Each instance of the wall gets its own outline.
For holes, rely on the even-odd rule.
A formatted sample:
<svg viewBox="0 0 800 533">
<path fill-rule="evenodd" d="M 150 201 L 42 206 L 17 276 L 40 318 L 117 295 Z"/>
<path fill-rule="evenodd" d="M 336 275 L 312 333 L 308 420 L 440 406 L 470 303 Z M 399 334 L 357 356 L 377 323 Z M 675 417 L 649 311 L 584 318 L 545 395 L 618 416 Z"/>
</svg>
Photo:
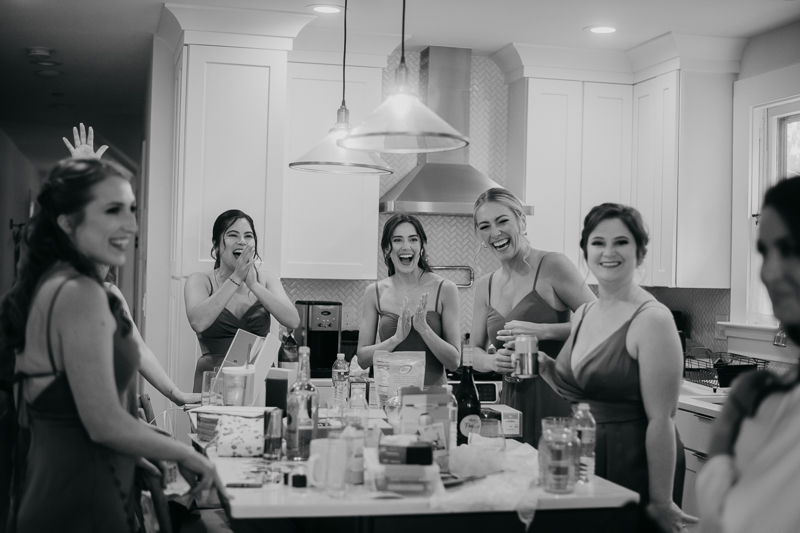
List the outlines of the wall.
<svg viewBox="0 0 800 533">
<path fill-rule="evenodd" d="M 473 55 L 472 64 L 470 123 L 470 164 L 502 185 L 505 181 L 507 90 L 503 76 L 498 67 L 487 57 Z M 457 216 L 429 216 L 419 216 L 428 237 L 428 253 L 433 266 L 472 266 L 477 278 L 498 268 L 500 263 L 486 250 L 480 253 L 479 243 L 474 235 L 471 217 Z M 364 292 L 371 281 L 284 279 L 284 285 L 291 301 L 310 299 L 341 301 L 353 314 L 354 320 L 343 325 L 345 329 L 358 329 Z M 380 195 L 384 194 L 417 165 L 417 155 L 384 154 L 384 158 L 395 171 L 392 175 L 380 177 Z M 473 289 L 459 289 L 462 332 L 471 330 Z M 399 49 L 389 57 L 387 68 L 383 72 L 383 97 L 387 96 L 394 82 L 394 74 L 399 62 Z M 406 51 L 406 63 L 409 69 L 410 84 L 416 87 L 418 83 L 420 53 Z M 387 273 L 379 247 L 376 243 L 378 258 L 378 280 L 386 277 Z M 462 273 L 444 271 L 439 274 L 458 283 L 466 281 Z M 379 219 L 381 229 L 390 215 L 382 214 Z"/>
<path fill-rule="evenodd" d="M 0 295 L 12 286 L 14 279 L 14 244 L 9 223 L 12 218 L 14 224 L 27 222 L 31 200 L 35 198 L 39 188 L 39 173 L 36 168 L 22 153 L 3 130 L 0 131 L 0 259 Z"/>
</svg>

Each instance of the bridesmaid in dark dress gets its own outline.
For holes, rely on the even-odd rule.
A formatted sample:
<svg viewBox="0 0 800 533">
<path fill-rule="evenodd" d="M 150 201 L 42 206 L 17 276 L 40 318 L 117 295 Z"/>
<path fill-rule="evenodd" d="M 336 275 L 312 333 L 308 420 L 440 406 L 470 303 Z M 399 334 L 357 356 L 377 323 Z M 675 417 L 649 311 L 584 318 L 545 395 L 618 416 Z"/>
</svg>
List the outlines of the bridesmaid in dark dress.
<svg viewBox="0 0 800 533">
<path fill-rule="evenodd" d="M 525 236 L 526 219 L 520 201 L 506 189 L 494 188 L 486 191 L 476 200 L 474 212 L 475 229 L 482 242 L 481 246 L 491 251 L 500 261 L 501 268 L 477 281 L 475 292 L 471 338 L 474 346 L 476 370 L 480 372 L 497 371 L 507 375 L 503 384 L 502 402 L 522 412 L 523 440 L 536 448 L 541 432 L 541 418 L 549 416 L 571 416 L 570 404 L 539 379 L 518 380 L 507 376 L 512 371 L 510 351 L 503 346 L 519 334 L 529 334 L 537 336 L 540 350 L 556 355 L 570 332 L 569 320 L 570 312 L 595 298 L 575 267 L 567 257 L 560 253 L 546 252 L 532 248 Z M 486 350 L 490 344 L 499 350 L 496 355 L 487 354 Z"/>
<path fill-rule="evenodd" d="M 197 363 L 194 379 L 194 392 L 200 392 L 203 372 L 220 365 L 239 328 L 260 336 L 266 336 L 270 327 L 270 312 L 284 326 L 295 329 L 299 324 L 299 314 L 287 296 L 279 278 L 270 272 L 256 270 L 255 261 L 259 257 L 257 251 L 257 237 L 252 218 L 240 210 L 227 210 L 217 217 L 212 230 L 212 256 L 215 260 L 214 270 L 194 273 L 188 277 L 184 290 L 185 304 L 190 325 L 197 334 L 202 354 Z"/>
<path fill-rule="evenodd" d="M 581 247 L 590 270 L 598 280 L 599 299 L 580 308 L 574 316 L 571 335 L 555 361 L 540 352 L 540 373 L 561 395 L 572 402 L 588 402 L 597 422 L 596 445 L 596 474 L 639 493 L 646 516 L 645 530 L 676 532 L 698 520 L 685 514 L 680 510 L 685 465 L 683 448 L 674 423 L 681 382 L 683 359 L 677 330 L 670 311 L 636 283 L 636 272 L 645 255 L 648 238 L 641 216 L 634 208 L 617 204 L 603 204 L 592 209 L 585 219 L 581 240 Z"/>
<path fill-rule="evenodd" d="M 445 369 L 454 370 L 459 366 L 459 299 L 455 284 L 432 273 L 427 261 L 427 237 L 419 220 L 412 215 L 396 214 L 384 224 L 381 245 L 389 276 L 367 287 L 365 293 L 357 353 L 359 365 L 363 368 L 371 367 L 376 350 L 399 351 L 425 351 L 426 357 L 425 387 L 446 384 Z"/>
<path fill-rule="evenodd" d="M 102 265 L 119 266 L 125 262 L 125 250 L 137 231 L 135 204 L 129 173 L 116 165 L 94 159 L 81 159 L 61 161 L 43 184 L 37 200 L 38 208 L 25 229 L 18 279 L 0 305 L 0 323 L 2 327 L 2 354 L 15 353 L 16 402 L 20 427 L 12 490 L 10 529 L 19 533 L 47 531 L 79 532 L 138 531 L 134 513 L 134 467 L 144 458 L 176 461 L 184 477 L 194 486 L 193 494 L 215 485 L 224 493 L 213 465 L 190 447 L 157 432 L 127 412 L 122 400 L 139 367 L 139 354 L 122 301 L 104 288 L 98 272 Z"/>
</svg>

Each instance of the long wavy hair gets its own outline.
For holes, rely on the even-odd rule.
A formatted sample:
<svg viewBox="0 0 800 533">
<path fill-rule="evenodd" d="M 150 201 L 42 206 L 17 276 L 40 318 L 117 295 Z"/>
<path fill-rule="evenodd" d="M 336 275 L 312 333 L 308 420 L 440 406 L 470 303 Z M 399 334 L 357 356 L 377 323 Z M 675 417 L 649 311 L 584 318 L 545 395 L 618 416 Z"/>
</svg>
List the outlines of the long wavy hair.
<svg viewBox="0 0 800 533">
<path fill-rule="evenodd" d="M 397 213 L 387 220 L 384 226 L 381 241 L 381 248 L 383 253 L 384 261 L 387 266 L 388 272 L 388 277 L 394 275 L 396 270 L 391 257 L 392 244 L 391 240 L 395 230 L 400 224 L 409 223 L 414 227 L 421 242 L 421 249 L 418 261 L 418 265 L 423 273 L 432 271 L 427 260 L 427 256 L 425 251 L 427 246 L 427 237 L 422 224 L 417 217 L 409 214 L 401 213 Z"/>
<path fill-rule="evenodd" d="M 248 215 L 242 211 L 233 209 L 234 210 L 228 210 L 219 215 L 215 221 L 212 230 L 212 243 L 211 256 L 215 261 L 215 269 L 219 268 L 220 264 L 220 245 L 224 240 L 223 235 L 232 225 L 240 219 L 245 219 L 250 224 L 254 239 L 254 244 L 255 258 L 261 259 L 258 253 L 258 243 L 257 234 L 255 230 L 253 219 Z"/>
<path fill-rule="evenodd" d="M 96 263 L 79 251 L 57 222 L 59 215 L 71 215 L 74 226 L 80 225 L 85 217 L 84 208 L 93 198 L 93 186 L 112 177 L 119 177 L 131 181 L 131 176 L 128 171 L 113 162 L 94 159 L 65 159 L 58 163 L 44 183 L 37 198 L 38 209 L 27 224 L 22 236 L 20 261 L 18 271 L 19 275 L 11 289 L 5 294 L 0 305 L 0 320 L 2 336 L 0 340 L 0 353 L 4 357 L 13 357 L 14 352 L 24 350 L 27 321 L 36 290 L 45 273 L 58 262 L 67 263 L 80 274 L 93 280 L 102 286 Z M 124 337 L 130 334 L 131 325 L 124 313 L 120 301 L 108 292 L 110 308 Z"/>
</svg>

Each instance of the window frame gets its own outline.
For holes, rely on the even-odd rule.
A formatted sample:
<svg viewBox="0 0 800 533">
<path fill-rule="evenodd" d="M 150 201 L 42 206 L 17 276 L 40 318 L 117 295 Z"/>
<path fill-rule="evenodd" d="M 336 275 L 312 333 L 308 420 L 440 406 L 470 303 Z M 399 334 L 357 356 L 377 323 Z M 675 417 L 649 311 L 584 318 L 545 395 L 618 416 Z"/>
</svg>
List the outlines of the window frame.
<svg viewBox="0 0 800 533">
<path fill-rule="evenodd" d="M 762 201 L 766 191 L 781 179 L 781 174 L 786 173 L 785 156 L 785 123 L 789 122 L 800 121 L 800 95 L 754 108 L 752 140 L 753 142 L 750 193 L 749 203 L 751 216 L 749 230 L 749 235 L 746 319 L 748 324 L 778 326 L 778 321 L 772 312 L 771 302 L 760 278 L 762 259 L 756 250 L 758 235 L 758 223 Z"/>
</svg>

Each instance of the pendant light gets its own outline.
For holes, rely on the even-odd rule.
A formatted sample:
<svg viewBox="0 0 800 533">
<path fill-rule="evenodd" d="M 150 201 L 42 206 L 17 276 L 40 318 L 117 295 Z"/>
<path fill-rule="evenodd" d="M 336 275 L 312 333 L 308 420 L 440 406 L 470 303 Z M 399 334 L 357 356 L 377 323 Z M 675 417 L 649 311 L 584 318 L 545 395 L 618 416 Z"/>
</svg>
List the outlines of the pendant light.
<svg viewBox="0 0 800 533">
<path fill-rule="evenodd" d="M 421 153 L 440 152 L 462 148 L 468 145 L 469 140 L 419 100 L 415 92 L 408 82 L 408 72 L 404 55 L 405 25 L 405 0 L 403 0 L 401 46 L 401 57 L 396 73 L 395 86 L 390 96 L 360 125 L 352 129 L 349 135 L 338 141 L 339 146 L 354 150 L 387 153 Z"/>
<path fill-rule="evenodd" d="M 290 163 L 289 167 L 295 170 L 323 173 L 355 175 L 371 174 L 376 175 L 390 174 L 394 171 L 377 154 L 360 151 L 349 150 L 336 144 L 338 140 L 345 137 L 352 128 L 349 122 L 349 111 L 346 106 L 345 99 L 346 46 L 347 34 L 347 0 L 345 0 L 344 9 L 344 39 L 342 68 L 343 72 L 342 91 L 342 103 L 337 112 L 337 121 L 326 137 L 296 161 Z"/>
</svg>

